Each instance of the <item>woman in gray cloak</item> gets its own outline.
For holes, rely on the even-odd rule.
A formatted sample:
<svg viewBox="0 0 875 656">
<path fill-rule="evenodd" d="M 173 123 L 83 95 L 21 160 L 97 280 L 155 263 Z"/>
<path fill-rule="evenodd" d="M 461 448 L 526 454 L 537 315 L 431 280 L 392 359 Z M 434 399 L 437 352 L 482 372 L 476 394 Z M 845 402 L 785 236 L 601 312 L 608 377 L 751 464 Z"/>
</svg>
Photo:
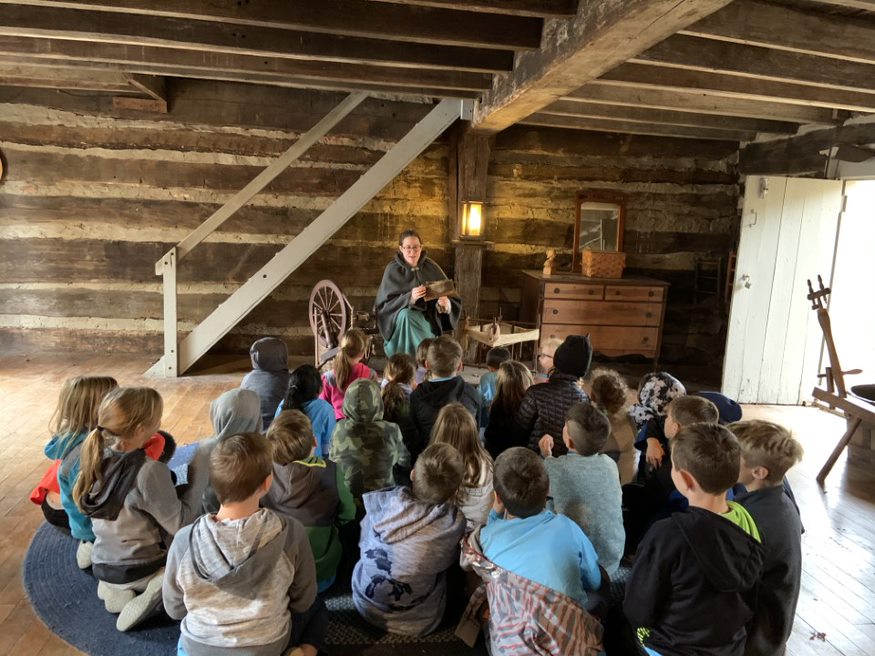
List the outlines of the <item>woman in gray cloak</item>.
<svg viewBox="0 0 875 656">
<path fill-rule="evenodd" d="M 453 331 L 461 315 L 461 301 L 458 297 L 442 296 L 428 301 L 426 284 L 447 279 L 446 273 L 422 250 L 421 239 L 415 231 L 408 229 L 401 233 L 399 240 L 399 251 L 385 269 L 375 303 L 378 327 L 383 338 L 386 355 L 390 357 L 396 353 L 403 352 L 415 357 L 416 348 L 423 339 L 440 336 L 444 331 Z"/>
</svg>

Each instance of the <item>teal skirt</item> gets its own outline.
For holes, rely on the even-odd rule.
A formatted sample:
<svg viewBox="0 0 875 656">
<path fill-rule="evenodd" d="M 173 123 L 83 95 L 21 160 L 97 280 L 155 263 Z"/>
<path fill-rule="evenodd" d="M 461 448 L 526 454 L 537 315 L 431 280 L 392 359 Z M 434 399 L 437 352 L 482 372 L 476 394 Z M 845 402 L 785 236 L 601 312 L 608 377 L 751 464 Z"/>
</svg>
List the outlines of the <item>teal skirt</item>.
<svg viewBox="0 0 875 656">
<path fill-rule="evenodd" d="M 384 346 L 385 352 L 388 358 L 397 353 L 406 353 L 415 358 L 417 347 L 425 339 L 438 337 L 434 333 L 432 328 L 424 313 L 420 311 L 406 308 L 398 312 L 395 319 L 394 331 L 391 339 L 385 341 Z"/>
</svg>

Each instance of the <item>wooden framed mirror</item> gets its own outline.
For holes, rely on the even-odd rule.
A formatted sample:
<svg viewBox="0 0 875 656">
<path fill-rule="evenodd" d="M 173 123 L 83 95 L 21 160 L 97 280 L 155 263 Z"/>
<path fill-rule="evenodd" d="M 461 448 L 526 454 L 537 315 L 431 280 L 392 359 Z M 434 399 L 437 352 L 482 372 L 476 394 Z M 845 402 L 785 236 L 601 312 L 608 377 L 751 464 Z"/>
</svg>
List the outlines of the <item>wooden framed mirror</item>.
<svg viewBox="0 0 875 656">
<path fill-rule="evenodd" d="M 578 192 L 576 199 L 576 213 L 573 242 L 572 272 L 578 272 L 583 250 L 588 248 L 594 251 L 622 251 L 625 219 L 625 198 L 622 194 L 607 191 Z"/>
</svg>

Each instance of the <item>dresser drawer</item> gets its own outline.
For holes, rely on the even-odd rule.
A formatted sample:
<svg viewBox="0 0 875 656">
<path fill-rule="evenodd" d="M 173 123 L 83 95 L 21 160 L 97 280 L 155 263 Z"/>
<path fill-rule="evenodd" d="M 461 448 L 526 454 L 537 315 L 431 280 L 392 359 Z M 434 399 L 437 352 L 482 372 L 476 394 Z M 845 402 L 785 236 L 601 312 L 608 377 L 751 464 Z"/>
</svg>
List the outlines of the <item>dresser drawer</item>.
<svg viewBox="0 0 875 656">
<path fill-rule="evenodd" d="M 604 298 L 608 300 L 643 301 L 661 302 L 664 298 L 664 287 L 630 286 L 618 286 L 606 285 Z"/>
<path fill-rule="evenodd" d="M 546 326 L 550 324 L 575 324 L 625 326 L 659 326 L 662 312 L 661 304 L 638 302 L 627 302 L 545 299 L 542 314 L 542 323 Z"/>
<path fill-rule="evenodd" d="M 590 334 L 594 350 L 605 355 L 609 355 L 624 353 L 635 353 L 647 356 L 655 355 L 659 339 L 659 327 L 635 327 L 627 326 L 623 327 L 591 325 L 544 325 L 541 330 L 540 353 L 552 356 L 556 349 L 568 335 L 581 335 Z"/>
<path fill-rule="evenodd" d="M 544 287 L 544 299 L 559 298 L 601 300 L 604 296 L 604 285 L 589 284 L 555 283 L 545 282 Z"/>
</svg>

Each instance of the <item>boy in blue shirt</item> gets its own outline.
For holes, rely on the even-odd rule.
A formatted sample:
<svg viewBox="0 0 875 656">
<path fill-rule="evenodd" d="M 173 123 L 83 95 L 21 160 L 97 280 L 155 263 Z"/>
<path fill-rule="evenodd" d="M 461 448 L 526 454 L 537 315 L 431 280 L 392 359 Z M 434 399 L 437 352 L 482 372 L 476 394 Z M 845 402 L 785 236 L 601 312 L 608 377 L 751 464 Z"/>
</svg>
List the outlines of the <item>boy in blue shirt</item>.
<svg viewBox="0 0 875 656">
<path fill-rule="evenodd" d="M 480 531 L 480 544 L 484 556 L 497 566 L 566 595 L 584 605 L 588 602 L 587 591 L 596 591 L 603 582 L 597 556 L 592 544 L 577 524 L 567 517 L 545 510 L 550 480 L 543 462 L 537 454 L 525 447 L 514 447 L 502 453 L 495 461 L 494 474 L 495 501 L 486 524 Z"/>
</svg>

